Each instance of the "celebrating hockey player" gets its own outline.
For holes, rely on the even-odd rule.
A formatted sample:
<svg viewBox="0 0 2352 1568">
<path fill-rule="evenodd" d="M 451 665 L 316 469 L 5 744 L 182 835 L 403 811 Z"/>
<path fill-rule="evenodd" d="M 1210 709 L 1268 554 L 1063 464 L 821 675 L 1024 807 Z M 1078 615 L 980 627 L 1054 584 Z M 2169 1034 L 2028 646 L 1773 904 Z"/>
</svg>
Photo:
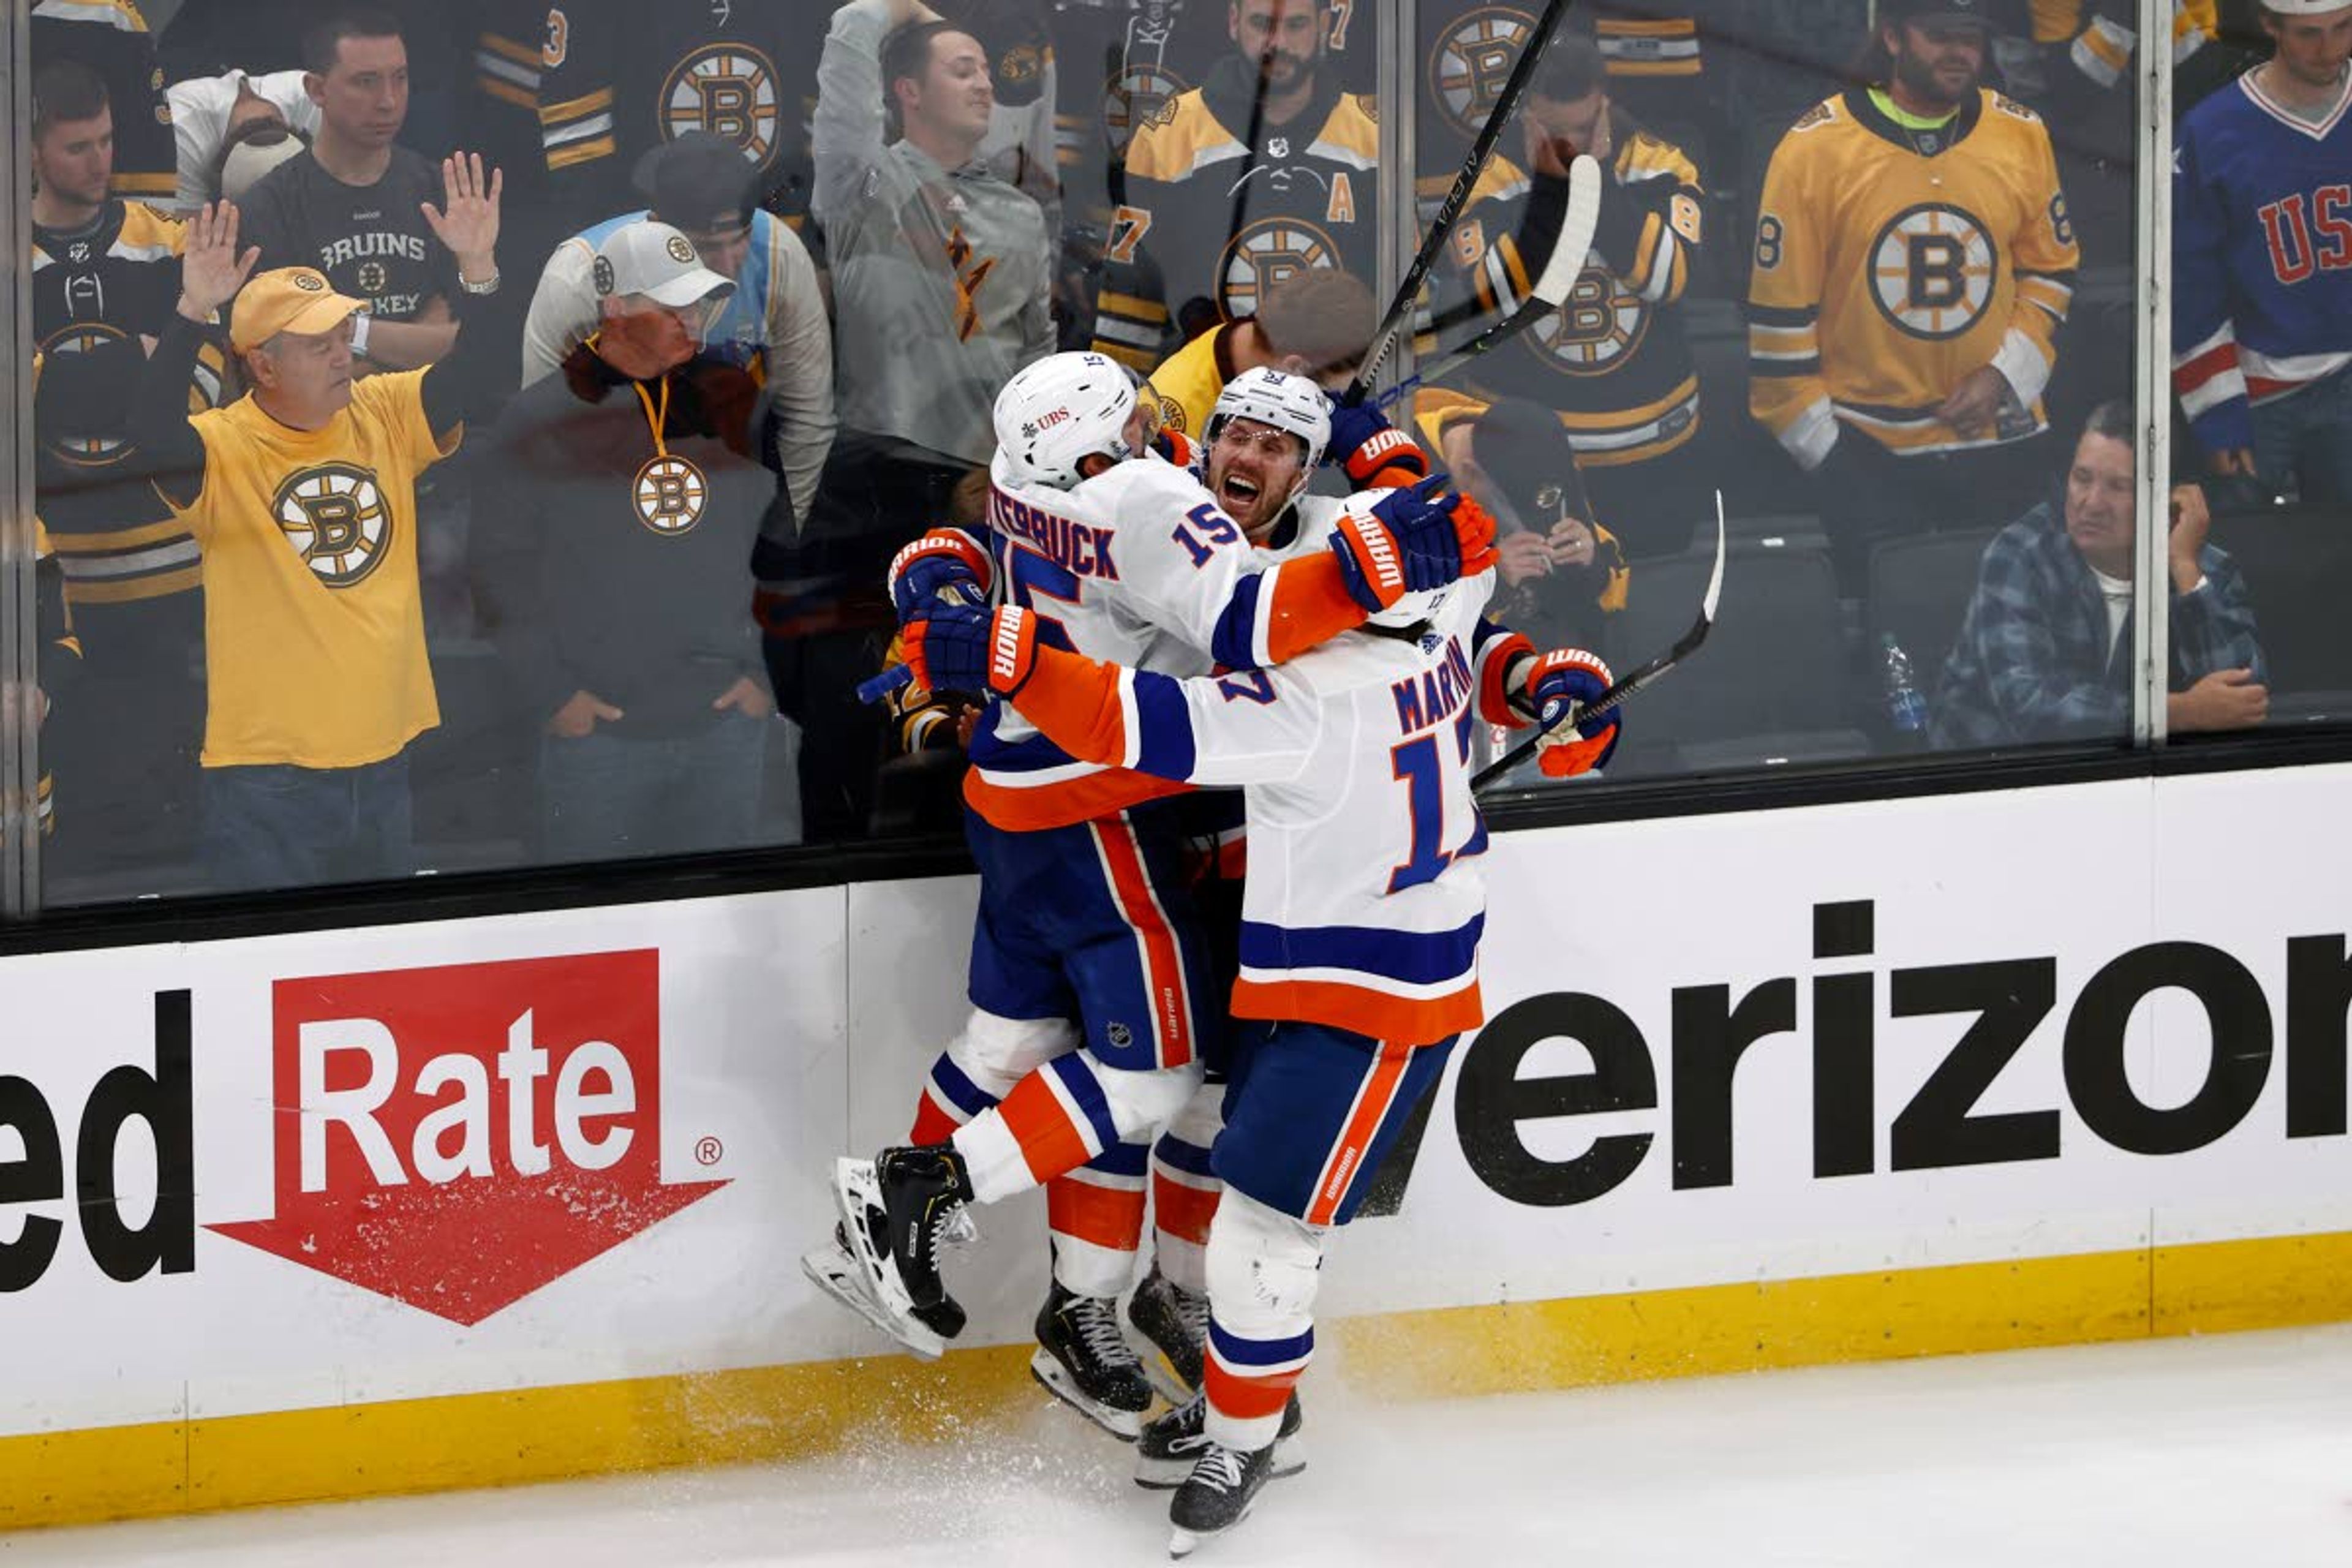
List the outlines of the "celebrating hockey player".
<svg viewBox="0 0 2352 1568">
<path fill-rule="evenodd" d="M 2221 506 L 2258 505 L 2292 488 L 2305 503 L 2341 504 L 2352 500 L 2352 7 L 2345 0 L 2263 0 L 2263 25 L 2276 44 L 2275 57 L 2200 105 L 2181 121 L 2174 168 L 2174 382 L 2208 469 L 2220 482 Z"/>
<path fill-rule="evenodd" d="M 1133 1436 L 1150 1391 L 1118 1330 L 1115 1299 L 1129 1280 L 1142 1211 L 1146 1136 L 1185 1105 L 1223 1019 L 1183 871 L 1181 784 L 1074 760 L 1007 710 L 984 717 L 971 745 L 966 826 L 983 882 L 969 981 L 975 1013 L 934 1068 L 919 1106 L 910 1151 L 885 1162 L 880 1179 L 902 1205 L 919 1188 L 973 1196 L 947 1141 L 973 1118 L 1012 1159 L 985 1165 L 988 1199 L 1087 1169 L 1048 1191 L 1056 1281 L 1039 1321 L 1038 1377 L 1114 1432 Z M 1055 641 L 1189 674 L 1275 664 L 1354 626 L 1405 592 L 1485 569 L 1492 523 L 1475 510 L 1400 490 L 1335 534 L 1329 549 L 1267 568 L 1250 552 L 1238 527 L 1185 469 L 1145 455 L 1149 419 L 1127 374 L 1103 355 L 1055 354 L 1014 376 L 996 403 L 989 547 L 957 531 L 938 531 L 902 552 L 892 571 L 892 595 L 908 619 L 949 592 L 1051 606 Z M 889 1244 L 861 1226 L 803 1261 L 817 1282 L 924 1354 L 961 1330 L 964 1315 L 938 1280 L 935 1231 L 877 1294 L 860 1285 Z M 1043 1128 L 1055 1091 L 1033 1071 L 1052 1062 L 1052 1080 L 1102 1113 L 1088 1132 L 1023 1152 L 1013 1126 Z"/>
<path fill-rule="evenodd" d="M 1477 977 L 1486 833 L 1468 788 L 1470 742 L 1476 722 L 1548 722 L 1605 691 L 1611 677 L 1600 659 L 1577 650 L 1545 654 L 1478 616 L 1493 581 L 1484 574 L 1446 588 L 1409 595 L 1351 633 L 1273 669 L 1183 679 L 1109 665 L 1055 648 L 1034 612 L 936 604 L 909 628 L 909 652 L 926 686 L 1000 696 L 1071 757 L 1168 779 L 1244 786 L 1252 858 L 1233 1012 L 1242 1024 L 1211 1169 L 1226 1185 L 1205 1249 L 1211 1322 L 1203 1394 L 1157 1421 L 1144 1441 L 1146 1485 L 1155 1458 L 1190 1464 L 1170 1509 L 1175 1555 L 1239 1521 L 1267 1479 L 1291 1471 L 1281 1441 L 1298 1426 L 1294 1387 L 1310 1357 L 1323 1236 L 1351 1217 L 1393 1137 L 1437 1079 L 1455 1037 L 1482 1020 Z M 1027 1108 L 1008 1097 L 998 1128 L 975 1121 L 945 1150 L 887 1151 L 864 1198 L 887 1208 L 892 1262 L 908 1286 L 928 1262 L 907 1238 L 937 1232 L 1057 1140 L 1091 1144 L 1115 1114 L 1084 1080 L 1055 1076 L 1063 1092 Z M 1280 550 L 1311 555 L 1350 530 L 1386 501 L 1361 496 L 1333 509 L 1280 510 L 1300 525 Z M 1604 761 L 1618 733 L 1613 714 L 1588 739 L 1563 726 L 1546 771 L 1577 773 Z M 1234 416 L 1217 435 L 1237 442 L 1285 435 L 1278 423 Z M 1254 372 L 1233 389 L 1277 407 L 1279 375 Z M 893 1166 L 929 1165 L 931 1182 L 893 1181 Z M 1248 504 L 1248 483 L 1227 474 L 1223 491 Z M 1021 1125 L 1034 1112 L 1053 1129 Z"/>
</svg>

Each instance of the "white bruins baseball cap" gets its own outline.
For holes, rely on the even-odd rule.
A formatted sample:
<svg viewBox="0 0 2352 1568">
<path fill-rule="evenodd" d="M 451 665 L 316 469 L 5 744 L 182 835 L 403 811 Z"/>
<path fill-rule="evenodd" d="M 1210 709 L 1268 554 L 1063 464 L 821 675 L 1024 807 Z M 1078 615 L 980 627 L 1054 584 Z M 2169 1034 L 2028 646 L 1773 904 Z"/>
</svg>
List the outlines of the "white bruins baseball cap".
<svg viewBox="0 0 2352 1568">
<path fill-rule="evenodd" d="M 597 252 L 592 271 L 598 297 L 642 295 L 673 310 L 701 303 L 719 305 L 733 295 L 736 284 L 706 267 L 688 237 L 671 226 L 646 217 L 614 230 Z"/>
<path fill-rule="evenodd" d="M 2273 14 L 2293 16 L 2324 16 L 2338 12 L 2352 5 L 2352 0 L 2261 0 L 2263 8 Z"/>
</svg>

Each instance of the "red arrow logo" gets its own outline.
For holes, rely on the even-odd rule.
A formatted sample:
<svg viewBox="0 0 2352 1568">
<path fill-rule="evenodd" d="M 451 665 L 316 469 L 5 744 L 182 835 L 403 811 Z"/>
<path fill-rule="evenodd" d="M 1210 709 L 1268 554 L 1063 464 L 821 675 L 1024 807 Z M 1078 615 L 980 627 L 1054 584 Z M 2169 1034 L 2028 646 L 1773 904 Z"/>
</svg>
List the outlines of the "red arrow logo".
<svg viewBox="0 0 2352 1568">
<path fill-rule="evenodd" d="M 273 988 L 276 1216 L 207 1226 L 217 1233 L 466 1326 L 478 1322 L 727 1184 L 661 1182 L 658 952 L 640 951 L 278 981 Z"/>
</svg>

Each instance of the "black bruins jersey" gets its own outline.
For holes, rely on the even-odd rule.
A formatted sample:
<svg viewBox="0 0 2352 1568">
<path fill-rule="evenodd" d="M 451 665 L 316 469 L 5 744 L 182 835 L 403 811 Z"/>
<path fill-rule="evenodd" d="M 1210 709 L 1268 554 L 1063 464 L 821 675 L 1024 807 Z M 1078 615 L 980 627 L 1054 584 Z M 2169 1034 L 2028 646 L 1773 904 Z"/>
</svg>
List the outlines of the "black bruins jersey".
<svg viewBox="0 0 2352 1568">
<path fill-rule="evenodd" d="M 53 60 L 74 60 L 96 71 L 107 87 L 115 140 L 115 163 L 110 189 L 118 195 L 171 202 L 176 192 L 177 148 L 153 38 L 144 17 L 131 0 L 38 0 L 31 8 L 31 60 L 36 73 Z"/>
<path fill-rule="evenodd" d="M 1583 467 L 1602 468 L 1640 463 L 1672 452 L 1690 442 L 1699 426 L 1698 386 L 1680 307 L 1704 233 L 1698 170 L 1680 149 L 1633 127 L 1621 113 L 1591 256 L 1564 305 L 1471 363 L 1463 377 L 1490 395 L 1522 397 L 1556 410 Z M 1423 354 L 1465 341 L 1524 301 L 1534 278 L 1517 237 L 1528 203 L 1523 181 L 1507 195 L 1475 205 L 1465 215 L 1455 236 L 1454 273 L 1441 292 L 1441 318 L 1475 300 L 1478 317 L 1420 349 Z"/>
<path fill-rule="evenodd" d="M 1072 219 L 1107 225 L 1111 209 L 1121 201 L 1126 152 L 1135 132 L 1178 94 L 1202 84 L 1212 67 L 1230 47 L 1225 32 L 1226 5 L 1209 0 L 1056 0 L 1052 24 L 1056 67 L 1055 159 Z"/>
<path fill-rule="evenodd" d="M 148 483 L 148 468 L 128 434 L 131 410 L 145 358 L 141 338 L 159 335 L 174 312 L 183 226 L 142 204 L 110 201 L 92 229 L 69 235 L 36 229 L 30 266 L 34 325 L 42 369 L 35 394 L 37 502 L 94 671 L 150 657 L 180 658 L 201 635 L 201 573 L 195 543 Z M 192 412 L 219 402 L 222 361 L 216 349 L 206 349 L 190 395 Z"/>
<path fill-rule="evenodd" d="M 546 8 L 540 45 L 536 108 L 548 185 L 569 232 L 644 204 L 631 190 L 630 175 L 639 155 L 689 131 L 710 132 L 740 145 L 761 171 L 764 205 L 792 217 L 805 214 L 812 180 L 808 130 L 827 7 L 750 0 L 560 0 Z"/>
</svg>

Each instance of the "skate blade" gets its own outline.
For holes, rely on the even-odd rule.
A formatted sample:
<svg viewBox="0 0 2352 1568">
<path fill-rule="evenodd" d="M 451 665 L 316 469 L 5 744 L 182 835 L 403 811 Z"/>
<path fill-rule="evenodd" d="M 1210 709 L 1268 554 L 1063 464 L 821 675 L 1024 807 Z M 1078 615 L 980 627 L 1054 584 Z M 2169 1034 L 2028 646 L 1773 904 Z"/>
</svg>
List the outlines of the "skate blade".
<svg viewBox="0 0 2352 1568">
<path fill-rule="evenodd" d="M 1177 1490 L 1190 1475 L 1199 1456 L 1192 1451 L 1177 1457 L 1152 1458 L 1139 1454 L 1135 1481 L 1139 1489 L 1159 1491 Z M 1278 1439 L 1268 1476 L 1268 1481 L 1294 1476 L 1307 1468 L 1307 1459 L 1299 1436 Z"/>
<path fill-rule="evenodd" d="M 1033 1353 L 1030 1370 L 1034 1380 L 1085 1417 L 1122 1442 L 1133 1443 L 1140 1437 L 1144 1413 L 1116 1410 L 1087 1396 L 1076 1384 L 1062 1363 L 1042 1347 Z"/>
<path fill-rule="evenodd" d="M 926 1347 L 914 1342 L 898 1327 L 866 1292 L 856 1264 L 837 1248 L 827 1247 L 803 1256 L 802 1265 L 804 1275 L 824 1293 L 853 1311 L 887 1337 L 893 1339 L 919 1359 L 938 1360 L 944 1346 Z"/>
<path fill-rule="evenodd" d="M 936 1360 L 944 1354 L 945 1341 L 912 1316 L 912 1306 L 893 1264 L 874 1255 L 865 1220 L 866 1210 L 881 1208 L 872 1162 L 845 1157 L 837 1160 L 833 1185 L 838 1208 L 856 1263 L 863 1305 L 856 1299 L 836 1296 L 919 1359 Z"/>
<path fill-rule="evenodd" d="M 1130 1344 L 1136 1351 L 1145 1376 L 1156 1394 L 1172 1406 L 1180 1406 L 1191 1399 L 1196 1390 L 1184 1383 L 1171 1359 L 1145 1336 L 1135 1331 L 1127 1335 Z"/>
<path fill-rule="evenodd" d="M 1201 1544 L 1219 1539 L 1244 1522 L 1249 1516 L 1252 1508 L 1245 1508 L 1242 1513 L 1222 1530 L 1197 1532 L 1171 1523 L 1168 1554 L 1171 1559 L 1180 1560 L 1189 1556 Z"/>
</svg>

